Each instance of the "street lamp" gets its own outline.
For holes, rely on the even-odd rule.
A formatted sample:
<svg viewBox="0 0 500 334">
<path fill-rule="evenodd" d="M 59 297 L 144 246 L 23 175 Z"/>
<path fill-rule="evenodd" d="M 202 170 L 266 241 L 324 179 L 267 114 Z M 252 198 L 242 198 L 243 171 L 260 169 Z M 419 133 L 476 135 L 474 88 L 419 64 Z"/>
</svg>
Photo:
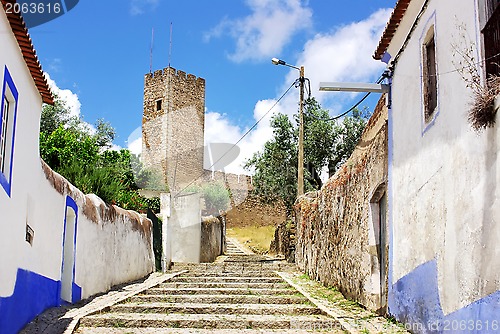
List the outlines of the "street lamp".
<svg viewBox="0 0 500 334">
<path fill-rule="evenodd" d="M 305 80 L 304 75 L 304 66 L 298 67 L 288 64 L 284 61 L 276 58 L 272 58 L 272 63 L 275 65 L 282 65 L 290 67 L 299 70 L 300 74 L 299 80 L 300 84 L 300 91 L 299 124 L 299 132 L 298 155 L 298 186 L 297 195 L 300 196 L 304 194 L 304 143 L 303 145 L 304 137 L 304 123 L 303 119 L 304 97 L 304 84 Z"/>
</svg>

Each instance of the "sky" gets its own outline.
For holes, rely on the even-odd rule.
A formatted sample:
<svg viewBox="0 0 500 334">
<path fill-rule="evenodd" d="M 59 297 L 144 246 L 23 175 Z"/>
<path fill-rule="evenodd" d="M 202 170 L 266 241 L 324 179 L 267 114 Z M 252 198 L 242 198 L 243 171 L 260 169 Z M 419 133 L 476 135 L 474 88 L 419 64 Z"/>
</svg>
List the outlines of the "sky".
<svg viewBox="0 0 500 334">
<path fill-rule="evenodd" d="M 159 0 L 108 0 L 104 1 L 82 0 L 72 10 L 56 19 L 29 30 L 40 61 L 53 90 L 63 98 L 74 114 L 78 114 L 91 124 L 100 118 L 110 122 L 117 132 L 115 147 L 130 148 L 135 154 L 140 152 L 144 75 L 150 71 L 151 61 L 153 71 L 170 66 L 206 79 L 205 145 L 212 143 L 236 143 L 260 118 L 267 116 L 238 144 L 241 154 L 224 170 L 243 174 L 242 164 L 263 146 L 273 133 L 268 121 L 273 114 L 280 112 L 292 115 L 298 111 L 298 89 L 293 88 L 269 113 L 271 107 L 299 75 L 297 70 L 283 66 L 274 66 L 270 59 L 275 57 L 297 66 L 305 66 L 305 76 L 311 81 L 311 93 L 332 116 L 341 113 L 361 98 L 360 94 L 319 92 L 319 81 L 375 82 L 386 66 L 372 57 L 396 0 L 304 1 L 298 0 L 185 0 L 181 1 Z M 361 105 L 373 108 L 379 96 L 375 96 Z"/>
</svg>

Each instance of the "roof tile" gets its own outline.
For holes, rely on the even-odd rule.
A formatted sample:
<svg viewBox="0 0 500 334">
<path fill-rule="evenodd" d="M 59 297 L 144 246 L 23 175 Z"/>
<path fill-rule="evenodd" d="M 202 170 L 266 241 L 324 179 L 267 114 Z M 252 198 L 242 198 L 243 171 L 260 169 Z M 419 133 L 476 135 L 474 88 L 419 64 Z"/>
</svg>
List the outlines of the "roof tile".
<svg viewBox="0 0 500 334">
<path fill-rule="evenodd" d="M 13 13 L 6 13 L 9 23 L 18 43 L 27 66 L 44 103 L 50 104 L 54 104 L 54 100 L 46 79 L 43 74 L 42 68 L 38 59 L 26 26 L 23 19 L 20 14 Z M 5 12 L 6 10 L 7 3 L 15 3 L 15 0 L 1 0 Z"/>
</svg>

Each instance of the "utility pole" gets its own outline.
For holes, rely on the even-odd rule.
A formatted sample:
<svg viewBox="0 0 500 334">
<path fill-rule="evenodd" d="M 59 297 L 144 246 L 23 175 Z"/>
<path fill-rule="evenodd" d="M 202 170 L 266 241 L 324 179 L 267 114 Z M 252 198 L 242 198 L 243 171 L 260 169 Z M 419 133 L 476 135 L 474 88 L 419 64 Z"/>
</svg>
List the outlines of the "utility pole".
<svg viewBox="0 0 500 334">
<path fill-rule="evenodd" d="M 300 75 L 299 79 L 300 89 L 299 114 L 299 131 L 298 154 L 298 164 L 297 168 L 298 172 L 297 179 L 297 197 L 298 197 L 304 194 L 304 121 L 303 117 L 304 99 L 304 87 L 305 83 L 304 70 L 304 66 L 299 67 L 288 64 L 284 61 L 277 58 L 273 58 L 271 62 L 275 65 L 282 65 L 290 67 L 300 71 Z"/>
<path fill-rule="evenodd" d="M 300 83 L 300 94 L 299 117 L 299 128 L 298 151 L 298 191 L 297 195 L 300 196 L 304 194 L 304 120 L 303 116 L 304 100 L 304 86 L 305 82 L 304 73 L 304 66 L 300 66 L 300 75 L 299 79 Z"/>
</svg>

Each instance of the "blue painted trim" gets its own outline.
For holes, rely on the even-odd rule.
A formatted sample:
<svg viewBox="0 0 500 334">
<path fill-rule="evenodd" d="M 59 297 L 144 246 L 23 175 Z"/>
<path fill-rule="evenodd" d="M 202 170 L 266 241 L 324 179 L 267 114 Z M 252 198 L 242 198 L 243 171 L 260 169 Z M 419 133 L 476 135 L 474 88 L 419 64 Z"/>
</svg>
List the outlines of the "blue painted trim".
<svg viewBox="0 0 500 334">
<path fill-rule="evenodd" d="M 63 257 L 61 267 L 61 278 L 63 273 L 64 263 L 64 255 L 65 239 L 67 228 L 67 207 L 72 208 L 75 213 L 75 221 L 74 232 L 73 245 L 74 249 L 73 256 L 73 262 L 72 275 L 73 279 L 72 286 L 72 297 L 71 304 L 81 300 L 82 291 L 74 282 L 75 278 L 76 268 L 76 242 L 77 238 L 78 216 L 78 206 L 74 200 L 68 195 L 66 198 L 65 212 L 64 225 L 63 237 L 62 250 Z M 62 305 L 67 302 L 61 299 L 62 288 L 61 282 L 58 287 L 59 304 Z"/>
<path fill-rule="evenodd" d="M 434 259 L 417 267 L 411 272 L 397 281 L 393 287 L 392 315 L 405 324 L 406 329 L 416 333 L 497 333 L 500 329 L 500 291 L 495 292 L 447 315 L 443 312 L 439 293 L 437 260 Z"/>
<path fill-rule="evenodd" d="M 389 64 L 390 61 L 392 57 L 386 50 L 382 56 L 381 61 L 385 63 L 385 64 Z"/>
<path fill-rule="evenodd" d="M 58 282 L 32 272 L 26 270 L 18 269 L 16 279 L 15 287 L 12 295 L 4 298 L 0 298 L 0 333 L 5 334 L 16 334 L 28 323 L 45 310 L 58 305 L 58 296 L 57 292 L 58 286 Z"/>
<path fill-rule="evenodd" d="M 15 84 L 11 75 L 6 65 L 4 71 L 4 76 L 2 88 L 1 104 L 0 108 L 0 119 L 2 119 L 4 107 L 4 98 L 6 91 L 7 87 L 8 87 L 15 100 L 14 105 L 14 115 L 12 137 L 12 144 L 10 152 L 10 166 L 9 177 L 8 181 L 4 174 L 0 172 L 0 184 L 6 192 L 9 197 L 11 197 L 12 183 L 12 179 L 14 160 L 14 148 L 17 117 L 18 100 L 19 94 Z M 0 135 L 2 130 L 0 127 Z"/>
</svg>

